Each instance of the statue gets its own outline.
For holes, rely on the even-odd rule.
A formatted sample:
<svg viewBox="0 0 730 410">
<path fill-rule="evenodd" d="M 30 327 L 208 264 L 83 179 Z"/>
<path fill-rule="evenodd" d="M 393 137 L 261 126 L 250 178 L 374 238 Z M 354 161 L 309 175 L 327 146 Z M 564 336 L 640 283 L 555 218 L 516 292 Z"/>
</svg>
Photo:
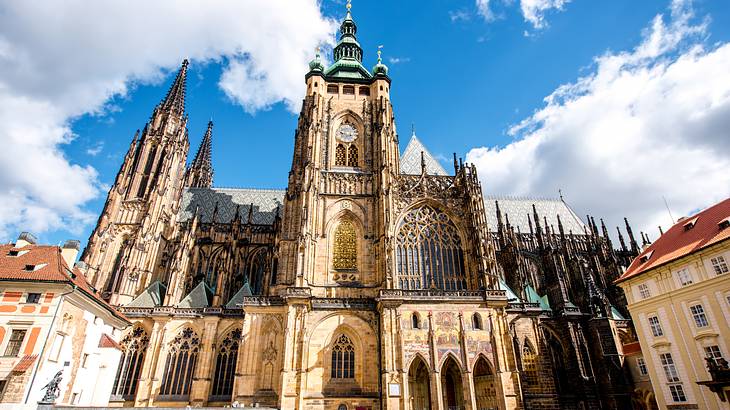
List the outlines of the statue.
<svg viewBox="0 0 730 410">
<path fill-rule="evenodd" d="M 60 385 L 62 378 L 62 374 L 63 370 L 59 370 L 47 385 L 41 388 L 47 390 L 44 396 L 38 404 L 53 404 L 60 394 Z"/>
</svg>

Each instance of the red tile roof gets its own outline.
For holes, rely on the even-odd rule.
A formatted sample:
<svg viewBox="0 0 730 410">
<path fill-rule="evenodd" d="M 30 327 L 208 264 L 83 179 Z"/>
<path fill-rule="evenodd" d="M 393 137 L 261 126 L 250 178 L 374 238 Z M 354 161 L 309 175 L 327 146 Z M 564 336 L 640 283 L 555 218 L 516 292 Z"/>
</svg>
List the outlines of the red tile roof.
<svg viewBox="0 0 730 410">
<path fill-rule="evenodd" d="M 639 275 L 645 272 L 730 238 L 730 227 L 722 227 L 721 222 L 730 216 L 730 197 L 692 216 L 679 221 L 647 248 L 634 260 L 626 271 L 615 283 L 618 283 Z"/>
<path fill-rule="evenodd" d="M 98 347 L 103 348 L 115 348 L 121 350 L 122 350 L 121 346 L 115 341 L 109 335 L 105 333 L 103 333 L 100 339 Z"/>
<path fill-rule="evenodd" d="M 34 363 L 38 356 L 39 355 L 35 354 L 33 355 L 26 355 L 22 357 L 20 361 L 16 364 L 12 370 L 12 372 L 25 372 Z"/>
<path fill-rule="evenodd" d="M 117 317 L 127 321 L 126 317 L 102 299 L 95 289 L 87 282 L 82 272 L 76 268 L 69 268 L 62 256 L 60 247 L 48 245 L 27 245 L 17 249 L 14 244 L 0 245 L 0 281 L 19 281 L 67 283 L 76 286 L 80 291 L 88 296 L 95 302 Z M 28 265 L 39 266 L 33 270 L 25 270 Z M 18 251 L 18 256 L 10 255 L 11 251 Z"/>
</svg>

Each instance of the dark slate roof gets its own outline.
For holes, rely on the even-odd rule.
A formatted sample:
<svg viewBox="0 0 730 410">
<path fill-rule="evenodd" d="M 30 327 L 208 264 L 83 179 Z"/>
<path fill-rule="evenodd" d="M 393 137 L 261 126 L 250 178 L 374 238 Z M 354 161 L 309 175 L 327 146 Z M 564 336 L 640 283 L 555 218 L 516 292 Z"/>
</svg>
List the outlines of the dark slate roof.
<svg viewBox="0 0 730 410">
<path fill-rule="evenodd" d="M 421 152 L 423 152 L 424 160 L 426 164 L 426 172 L 430 175 L 438 175 L 443 176 L 448 175 L 444 169 L 417 137 L 414 132 L 407 146 L 400 159 L 400 170 L 401 174 L 412 175 L 421 175 Z"/>
<path fill-rule="evenodd" d="M 202 222 L 208 223 L 212 221 L 214 210 L 217 202 L 218 208 L 216 222 L 227 223 L 232 221 L 235 215 L 237 206 L 240 206 L 239 213 L 242 222 L 246 222 L 251 204 L 253 205 L 252 223 L 265 225 L 274 223 L 277 207 L 283 212 L 283 203 L 285 190 L 276 190 L 241 188 L 188 188 L 183 192 L 180 222 L 191 220 L 196 208 L 202 216 Z"/>
<path fill-rule="evenodd" d="M 498 201 L 504 222 L 505 214 L 509 217 L 510 224 L 523 233 L 529 233 L 528 215 L 532 220 L 533 211 L 532 206 L 535 205 L 538 214 L 540 218 L 540 224 L 544 226 L 544 218 L 547 218 L 548 224 L 553 226 L 557 232 L 558 226 L 557 219 L 557 215 L 559 215 L 566 234 L 572 231 L 575 234 L 583 234 L 585 225 L 581 220 L 563 200 L 559 199 L 529 198 L 501 197 L 485 197 L 485 210 L 490 232 L 496 232 L 498 224 L 496 214 L 496 206 L 495 201 Z"/>
<path fill-rule="evenodd" d="M 161 306 L 167 289 L 165 285 L 158 281 L 155 281 L 150 285 L 140 294 L 126 306 L 131 307 L 136 307 L 149 308 Z"/>
</svg>

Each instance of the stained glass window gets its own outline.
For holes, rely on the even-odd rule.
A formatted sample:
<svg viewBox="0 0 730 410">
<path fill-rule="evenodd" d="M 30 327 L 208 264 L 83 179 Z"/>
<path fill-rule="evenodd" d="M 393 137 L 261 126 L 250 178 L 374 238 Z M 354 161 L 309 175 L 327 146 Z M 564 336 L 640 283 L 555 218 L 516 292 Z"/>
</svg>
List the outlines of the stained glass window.
<svg viewBox="0 0 730 410">
<path fill-rule="evenodd" d="M 140 326 L 135 326 L 122 340 L 120 344 L 123 351 L 114 384 L 112 395 L 122 396 L 126 400 L 132 400 L 136 393 L 139 378 L 144 360 L 146 350 L 148 346 L 149 338 L 147 332 Z"/>
<path fill-rule="evenodd" d="M 334 235 L 333 260 L 333 268 L 337 270 L 357 270 L 357 241 L 355 228 L 351 222 L 347 221 L 342 221 L 335 230 Z"/>
<path fill-rule="evenodd" d="M 536 358 L 535 352 L 527 341 L 525 340 L 522 351 L 522 372 L 523 380 L 526 385 L 537 385 L 538 374 Z"/>
<path fill-rule="evenodd" d="M 336 379 L 350 379 L 354 378 L 354 365 L 355 356 L 354 347 L 351 341 L 346 335 L 342 334 L 336 340 L 332 349 L 332 361 L 331 378 Z"/>
<path fill-rule="evenodd" d="M 405 216 L 400 224 L 396 238 L 396 267 L 398 274 L 398 281 L 397 286 L 402 289 L 417 289 L 436 288 L 446 290 L 461 290 L 466 288 L 466 277 L 465 273 L 463 251 L 457 229 L 452 220 L 444 213 L 430 206 L 424 206 L 409 211 Z"/>
<path fill-rule="evenodd" d="M 214 381 L 211 394 L 214 396 L 223 396 L 230 397 L 232 394 L 235 371 L 241 335 L 241 329 L 233 329 L 221 343 L 216 360 L 216 364 L 214 376 Z"/>
<path fill-rule="evenodd" d="M 160 388 L 160 395 L 186 396 L 190 393 L 190 389 L 194 373 L 200 346 L 200 338 L 191 327 L 186 327 L 169 343 L 168 352 L 162 384 Z"/>
</svg>

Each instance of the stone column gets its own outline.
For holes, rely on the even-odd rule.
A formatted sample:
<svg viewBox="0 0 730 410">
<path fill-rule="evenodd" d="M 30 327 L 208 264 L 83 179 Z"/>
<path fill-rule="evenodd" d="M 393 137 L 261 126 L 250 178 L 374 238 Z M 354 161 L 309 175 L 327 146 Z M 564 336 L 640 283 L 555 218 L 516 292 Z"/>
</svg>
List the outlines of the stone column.
<svg viewBox="0 0 730 410">
<path fill-rule="evenodd" d="M 163 319 L 158 321 L 154 321 L 149 343 L 145 356 L 143 367 L 141 372 L 142 376 L 139 381 L 136 400 L 135 401 L 135 407 L 141 407 L 152 406 L 154 401 L 153 397 L 155 389 L 159 389 L 159 382 L 156 377 L 157 373 L 157 367 L 163 367 L 165 362 L 165 357 L 163 357 L 160 365 L 160 357 L 164 354 L 165 350 L 163 347 L 166 342 L 165 333 L 170 319 Z"/>
<path fill-rule="evenodd" d="M 216 348 L 215 344 L 219 318 L 215 316 L 208 316 L 203 319 L 203 333 L 201 336 L 201 343 L 193 380 L 191 388 L 190 399 L 191 404 L 196 405 L 201 405 L 207 402 L 210 391 L 213 358 L 216 352 Z"/>
<path fill-rule="evenodd" d="M 462 381 L 464 406 L 466 410 L 476 409 L 476 404 L 475 393 L 470 361 L 469 361 L 466 330 L 463 314 L 463 312 L 459 312 L 458 319 L 459 317 L 460 331 L 460 340 L 463 366 Z"/>
<path fill-rule="evenodd" d="M 435 343 L 434 322 L 432 312 L 429 312 L 428 316 L 429 328 L 429 342 L 431 350 L 431 367 L 430 382 L 431 386 L 430 390 L 431 396 L 432 410 L 443 410 L 443 404 L 441 384 L 441 377 L 438 360 L 437 348 Z"/>
</svg>

